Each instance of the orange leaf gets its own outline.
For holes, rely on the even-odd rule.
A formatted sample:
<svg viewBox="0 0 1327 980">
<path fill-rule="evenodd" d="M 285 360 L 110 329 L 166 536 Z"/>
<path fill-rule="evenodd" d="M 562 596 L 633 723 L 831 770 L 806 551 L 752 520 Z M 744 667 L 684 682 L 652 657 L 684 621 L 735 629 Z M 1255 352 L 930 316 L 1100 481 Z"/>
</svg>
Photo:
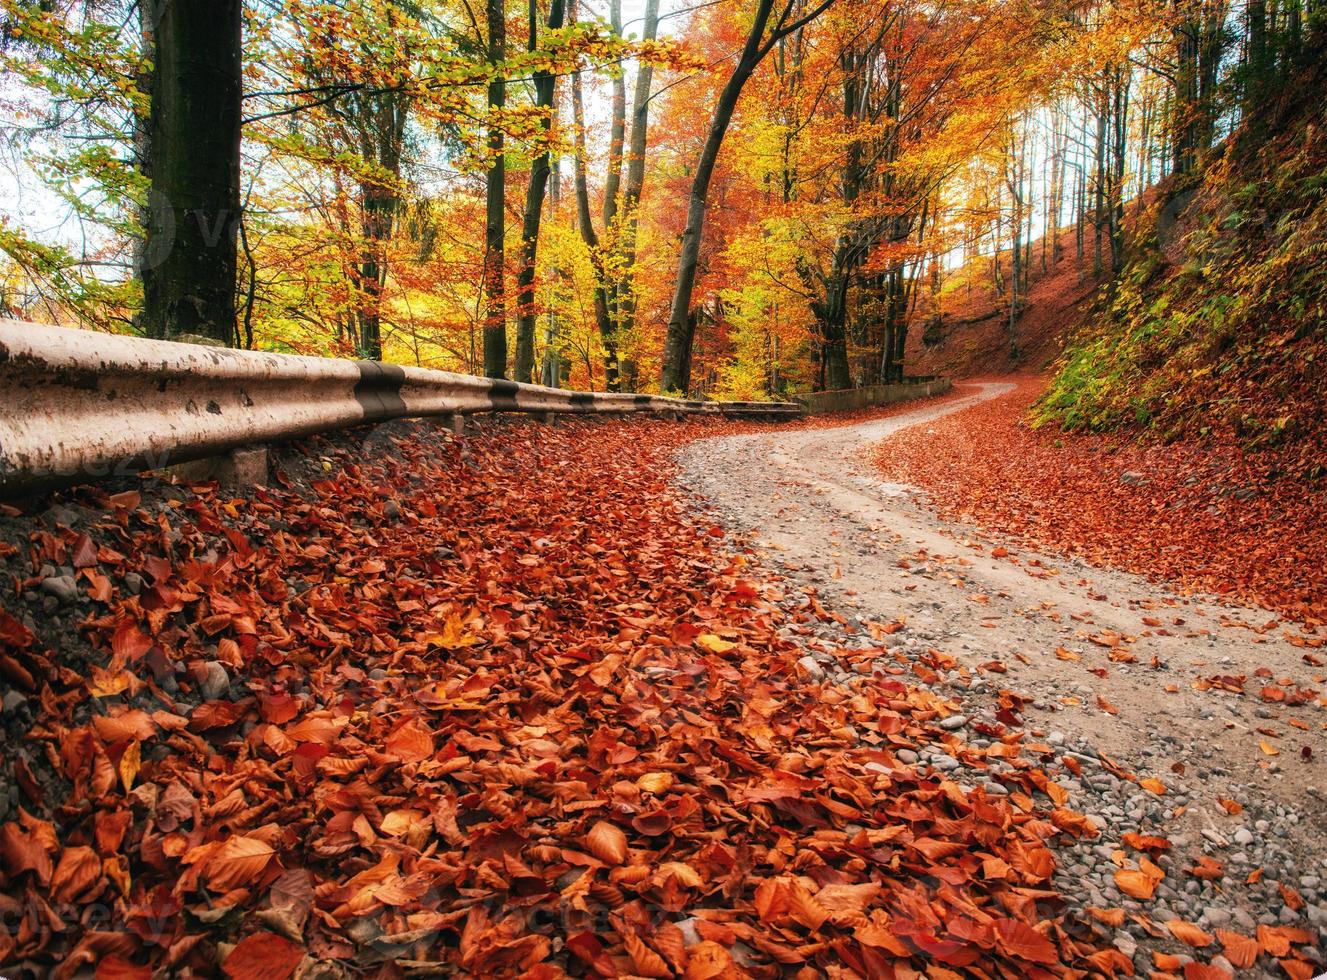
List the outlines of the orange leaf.
<svg viewBox="0 0 1327 980">
<path fill-rule="evenodd" d="M 1193 947 L 1204 947 L 1213 943 L 1213 936 L 1194 924 L 1178 919 L 1172 919 L 1166 922 L 1166 927 L 1177 940 Z"/>
<path fill-rule="evenodd" d="M 435 750 L 432 734 L 420 721 L 412 720 L 395 729 L 386 741 L 385 747 L 387 752 L 406 762 L 421 762 L 431 757 Z"/>
<path fill-rule="evenodd" d="M 627 855 L 627 840 L 623 831 L 615 825 L 602 819 L 594 825 L 586 836 L 586 844 L 591 853 L 608 865 L 620 865 L 625 862 Z"/>
<path fill-rule="evenodd" d="M 223 893 L 248 885 L 264 871 L 274 856 L 274 852 L 268 844 L 255 838 L 237 835 L 224 842 L 208 859 L 205 867 L 209 887 L 213 892 Z"/>
<path fill-rule="evenodd" d="M 1157 882 L 1140 871 L 1128 869 L 1115 871 L 1114 880 L 1121 892 L 1133 898 L 1143 900 L 1151 899 L 1155 891 Z"/>
<path fill-rule="evenodd" d="M 223 972 L 233 980 L 285 980 L 293 974 L 306 954 L 302 948 L 289 940 L 270 932 L 260 932 L 246 937 L 237 944 L 222 964 Z"/>
<path fill-rule="evenodd" d="M 1239 969 L 1245 969 L 1252 966 L 1260 953 L 1260 948 L 1258 942 L 1239 933 L 1228 930 L 1218 929 L 1214 932 L 1223 946 L 1223 955 L 1234 966 Z"/>
<path fill-rule="evenodd" d="M 1000 918 L 995 923 L 998 942 L 1005 952 L 1012 956 L 1029 961 L 1050 964 L 1059 963 L 1059 957 L 1055 946 L 1041 933 L 1019 920 L 1008 918 Z"/>
<path fill-rule="evenodd" d="M 92 848 L 84 846 L 66 848 L 62 854 L 51 881 L 52 898 L 59 902 L 71 903 L 101 877 L 101 862 Z"/>
</svg>

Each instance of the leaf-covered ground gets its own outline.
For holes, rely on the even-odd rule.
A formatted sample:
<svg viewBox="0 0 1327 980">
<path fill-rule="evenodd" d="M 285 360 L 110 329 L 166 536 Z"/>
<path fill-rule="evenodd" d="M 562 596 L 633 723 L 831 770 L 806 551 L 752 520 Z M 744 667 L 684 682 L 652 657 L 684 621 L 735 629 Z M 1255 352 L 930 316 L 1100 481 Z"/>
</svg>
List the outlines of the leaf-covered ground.
<svg viewBox="0 0 1327 980">
<path fill-rule="evenodd" d="M 924 684 L 953 662 L 892 659 L 887 647 L 843 649 L 839 684 L 804 668 L 798 638 L 831 612 L 781 595 L 779 582 L 732 550 L 722 530 L 690 517 L 670 485 L 673 449 L 717 426 L 637 422 L 498 425 L 457 443 L 424 425 L 314 442 L 284 458 L 285 484 L 243 499 L 159 485 L 112 495 L 82 490 L 35 514 L 9 513 L 0 530 L 6 581 L 0 625 L 6 747 L 0 794 L 0 969 L 7 975 L 227 975 L 237 978 L 459 975 L 718 977 L 795 975 L 856 977 L 1037 976 L 1133 973 L 1133 962 L 1102 939 L 1126 911 L 1069 907 L 1054 886 L 1058 844 L 1098 834 L 1041 766 L 1054 754 L 1018 727 L 1019 696 L 1001 691 L 1001 721 L 972 744 L 951 732 L 956 703 Z M 1287 925 L 1216 937 L 1178 921 L 1169 932 L 1208 959 L 1219 940 L 1227 958 L 1279 957 L 1292 977 L 1310 975 L 1297 953 L 1313 934 Z M 999 761 L 1001 794 L 902 761 L 931 744 L 978 770 Z M 1132 890 L 1149 891 L 1166 871 L 1165 849 L 1140 838 L 1126 860 Z M 1165 965 L 1189 978 L 1218 974 L 1174 956 Z"/>
<path fill-rule="evenodd" d="M 1232 443 L 1176 444 L 1137 443 L 1128 435 L 1067 434 L 1030 428 L 1025 422 L 1028 409 L 1044 387 L 1043 379 L 1024 378 L 1013 393 L 895 436 L 874 455 L 880 471 L 890 479 L 924 488 L 945 519 L 972 521 L 1029 546 L 1047 548 L 1249 604 L 1260 605 L 1312 626 L 1327 620 L 1327 486 L 1286 475 L 1299 471 L 1297 449 L 1286 458 L 1272 450 L 1247 453 Z"/>
</svg>

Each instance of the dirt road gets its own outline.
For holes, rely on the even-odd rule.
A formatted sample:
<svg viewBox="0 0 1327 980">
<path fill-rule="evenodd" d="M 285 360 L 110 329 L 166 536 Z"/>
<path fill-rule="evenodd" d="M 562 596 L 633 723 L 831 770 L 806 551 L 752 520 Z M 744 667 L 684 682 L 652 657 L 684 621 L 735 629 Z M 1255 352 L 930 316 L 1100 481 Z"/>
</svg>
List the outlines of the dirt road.
<svg viewBox="0 0 1327 980">
<path fill-rule="evenodd" d="M 1104 834 L 1064 866 L 1063 889 L 1092 905 L 1145 909 L 1157 923 L 1176 916 L 1212 928 L 1252 928 L 1261 921 L 1327 928 L 1327 739 L 1321 666 L 1315 666 L 1265 611 L 1225 607 L 1209 597 L 1179 595 L 1136 575 L 1090 567 L 1070 559 L 1008 548 L 974 528 L 940 522 L 917 490 L 883 482 L 860 454 L 905 427 L 921 425 L 1007 392 L 1013 385 L 990 383 L 960 387 L 954 396 L 887 419 L 833 428 L 728 437 L 697 442 L 682 455 L 683 483 L 772 570 L 787 576 L 790 596 L 810 594 L 844 621 L 819 626 L 809 642 L 822 648 L 805 667 L 847 684 L 855 680 L 838 671 L 833 650 L 875 644 L 913 656 L 937 649 L 957 662 L 939 682 L 963 694 L 969 721 L 958 731 L 977 742 L 997 723 L 998 691 L 1011 691 L 1029 700 L 1020 716 L 1031 741 L 1043 743 L 1082 774 L 1064 773 L 1072 807 L 1095 817 Z M 1120 894 L 1113 879 L 1121 835 L 1129 831 L 1165 836 L 1173 846 L 1168 874 L 1152 901 L 1139 903 Z M 1185 873 L 1201 855 L 1221 863 L 1225 872 L 1218 885 Z M 1120 930 L 1120 947 L 1144 964 L 1133 943 L 1153 941 L 1137 923 Z M 938 752 L 928 760 L 938 769 L 961 770 L 955 758 Z M 1138 781 L 1111 774 L 1111 759 Z M 1243 806 L 1232 815 L 1218 798 Z M 1294 705 L 1300 690 L 1317 692 Z"/>
</svg>

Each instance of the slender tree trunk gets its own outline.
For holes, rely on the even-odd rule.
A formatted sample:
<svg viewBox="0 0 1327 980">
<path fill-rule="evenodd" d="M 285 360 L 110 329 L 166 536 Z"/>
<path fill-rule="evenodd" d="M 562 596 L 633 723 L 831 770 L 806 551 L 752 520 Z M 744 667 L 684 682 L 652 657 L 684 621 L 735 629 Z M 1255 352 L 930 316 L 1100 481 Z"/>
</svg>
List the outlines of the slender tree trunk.
<svg viewBox="0 0 1327 980">
<path fill-rule="evenodd" d="M 536 263 L 542 211 L 550 172 L 551 152 L 546 148 L 532 162 L 525 206 L 522 235 L 522 263 L 518 275 L 517 341 L 514 377 L 518 382 L 530 382 L 534 370 L 534 343 L 537 315 L 535 297 Z M 534 77 L 536 105 L 548 111 L 540 126 L 546 135 L 550 130 L 554 104 L 555 78 L 548 70 L 538 70 Z M 549 30 L 557 30 L 563 26 L 565 8 L 562 0 L 551 0 L 547 25 Z M 528 50 L 533 53 L 537 48 L 537 0 L 529 0 L 529 35 Z"/>
<path fill-rule="evenodd" d="M 695 319 L 689 315 L 699 263 L 708 191 L 725 134 L 743 87 L 760 61 L 781 38 L 800 28 L 828 8 L 833 0 L 824 0 L 792 23 L 785 23 L 793 10 L 795 0 L 788 0 L 768 42 L 764 40 L 773 7 L 773 0 L 757 0 L 752 25 L 734 70 L 721 92 L 709 130 L 698 160 L 688 201 L 687 219 L 680 249 L 677 274 L 662 358 L 661 387 L 663 391 L 685 391 L 689 388 Z"/>
<path fill-rule="evenodd" d="M 603 228 L 608 235 L 612 229 L 618 206 L 618 197 L 621 181 L 625 135 L 625 116 L 626 110 L 625 77 L 623 72 L 617 71 L 612 78 L 612 98 L 608 165 L 605 179 L 602 209 Z M 622 33 L 621 0 L 610 0 L 610 25 L 614 35 L 620 37 Z"/>
<path fill-rule="evenodd" d="M 645 160 L 648 142 L 649 103 L 653 76 L 652 65 L 641 64 L 637 71 L 632 105 L 630 138 L 622 200 L 621 244 L 623 263 L 622 277 L 616 288 L 616 302 L 619 330 L 628 335 L 635 327 L 636 310 L 634 274 L 639 217 L 638 210 L 644 182 Z M 659 0 L 647 0 L 644 18 L 643 40 L 652 41 L 657 38 Z M 623 365 L 623 374 L 628 390 L 635 390 L 636 365 L 627 360 Z"/>
<path fill-rule="evenodd" d="M 585 159 L 586 155 L 583 97 L 580 72 L 572 74 L 573 121 L 575 132 L 575 148 L 574 181 L 579 231 L 589 253 L 595 276 L 593 309 L 603 351 L 606 391 L 620 391 L 620 375 L 615 333 L 610 313 L 609 301 L 599 240 L 590 211 Z"/>
<path fill-rule="evenodd" d="M 486 307 L 483 335 L 484 372 L 487 377 L 499 379 L 507 377 L 507 347 L 504 274 L 505 270 L 505 168 L 504 137 L 501 124 L 491 117 L 488 123 L 488 149 L 493 156 L 487 176 L 486 201 L 486 246 L 484 260 L 484 283 Z M 486 0 L 486 17 L 488 36 L 488 59 L 491 65 L 500 66 L 505 58 L 506 36 L 504 0 Z M 505 79 L 499 77 L 490 82 L 488 88 L 488 108 L 491 115 L 500 113 L 505 105 Z"/>
<path fill-rule="evenodd" d="M 236 336 L 237 233 L 240 216 L 239 174 L 242 91 L 242 5 L 240 0 L 176 0 L 163 6 L 154 37 L 154 70 L 151 117 L 151 221 L 148 230 L 143 263 L 145 333 L 157 337 L 194 333 L 231 345 Z"/>
<path fill-rule="evenodd" d="M 152 135 L 152 119 L 149 113 L 134 112 L 133 129 L 133 158 L 135 167 L 143 178 L 151 181 Z M 146 200 L 137 210 L 137 232 L 133 244 L 134 273 L 143 285 L 147 259 L 147 238 L 152 221 L 152 207 Z M 150 66 L 155 57 L 154 46 L 154 4 L 141 1 L 138 6 L 139 38 L 140 52 L 145 63 Z M 139 91 L 151 100 L 153 70 L 149 67 L 138 73 L 136 84 Z M 135 326 L 140 330 L 144 328 L 144 313 L 141 309 L 134 317 Z"/>
</svg>

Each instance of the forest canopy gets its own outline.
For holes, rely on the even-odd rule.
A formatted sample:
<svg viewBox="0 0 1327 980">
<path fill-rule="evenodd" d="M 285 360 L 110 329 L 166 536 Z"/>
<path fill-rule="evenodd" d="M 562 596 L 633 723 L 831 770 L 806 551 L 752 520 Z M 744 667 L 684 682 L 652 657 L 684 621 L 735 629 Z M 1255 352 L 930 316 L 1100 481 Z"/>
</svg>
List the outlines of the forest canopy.
<svg viewBox="0 0 1327 980">
<path fill-rule="evenodd" d="M 151 336 L 198 334 L 249 349 L 377 359 L 591 390 L 686 390 L 710 397 L 761 398 L 903 380 L 907 332 L 942 320 L 952 273 L 981 264 L 1001 301 L 1014 356 L 1031 265 L 1056 260 L 1066 241 L 1104 278 L 1124 250 L 1126 204 L 1193 179 L 1210 151 L 1308 57 L 1323 2 L 999 0 L 720 0 L 698 4 L 577 0 L 296 2 L 161 0 L 0 0 L 0 122 L 14 203 L 0 212 L 0 314 Z"/>
</svg>

